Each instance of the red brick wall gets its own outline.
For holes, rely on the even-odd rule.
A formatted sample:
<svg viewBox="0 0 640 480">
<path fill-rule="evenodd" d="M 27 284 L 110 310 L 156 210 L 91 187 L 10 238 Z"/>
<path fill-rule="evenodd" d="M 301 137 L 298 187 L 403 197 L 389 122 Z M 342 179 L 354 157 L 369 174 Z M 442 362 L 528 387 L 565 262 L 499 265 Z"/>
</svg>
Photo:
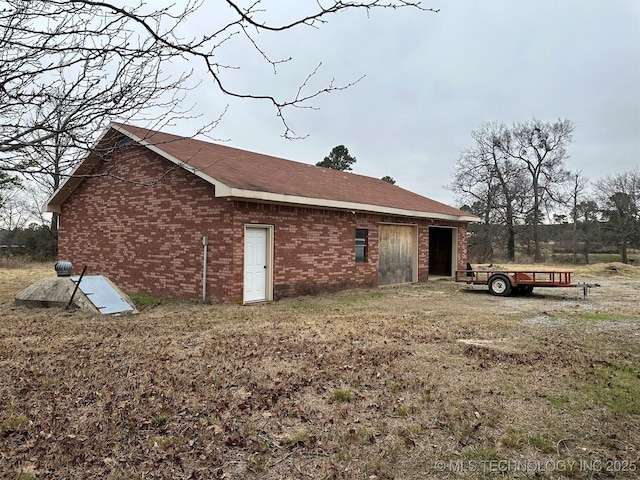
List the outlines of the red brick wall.
<svg viewBox="0 0 640 480">
<path fill-rule="evenodd" d="M 74 273 L 79 273 L 83 265 L 88 265 L 88 274 L 105 274 L 126 291 L 199 300 L 202 296 L 203 236 L 208 236 L 207 299 L 215 303 L 241 303 L 243 295 L 244 227 L 250 224 L 272 225 L 274 233 L 273 299 L 294 295 L 325 292 L 357 287 L 372 287 L 378 285 L 378 229 L 380 223 L 418 224 L 419 250 L 418 254 L 419 282 L 428 279 L 428 227 L 437 224 L 408 218 L 239 201 L 215 198 L 214 187 L 196 176 L 168 162 L 146 148 L 129 146 L 118 152 L 117 159 L 101 164 L 96 173 L 101 175 L 85 179 L 63 205 L 60 220 L 59 258 L 74 262 Z M 368 262 L 355 264 L 355 228 L 368 228 Z M 440 222 L 436 225 L 458 226 L 458 266 L 464 268 L 466 261 L 466 228 L 464 224 Z"/>
<path fill-rule="evenodd" d="M 215 199 L 213 186 L 180 168 L 173 168 L 172 164 L 147 149 L 139 147 L 127 147 L 120 152 L 118 161 L 105 162 L 96 173 L 101 176 L 86 178 L 62 206 L 59 233 L 59 258 L 71 260 L 74 264 L 74 273 L 79 273 L 83 265 L 88 265 L 87 274 L 105 274 L 126 291 L 195 299 L 200 298 L 202 289 L 203 236 L 210 236 L 209 269 L 217 273 L 209 285 L 212 296 L 225 300 L 225 288 L 231 277 L 231 267 L 228 261 L 232 245 L 232 220 L 227 213 L 228 207 L 225 199 Z M 126 183 L 115 176 L 126 178 Z"/>
<path fill-rule="evenodd" d="M 254 223 L 274 225 L 274 299 L 295 295 L 332 291 L 361 286 L 377 286 L 377 234 L 378 222 L 374 216 L 360 215 L 342 211 L 330 211 L 310 208 L 242 202 L 238 202 L 235 216 L 239 227 Z M 369 228 L 368 263 L 355 263 L 355 228 Z M 238 256 L 234 266 L 241 274 L 243 266 L 242 250 L 243 238 L 238 238 Z M 241 233 L 244 228 L 237 228 Z M 240 274 L 239 279 L 240 285 L 242 279 Z"/>
<path fill-rule="evenodd" d="M 422 221 L 418 227 L 418 282 L 425 282 L 428 280 L 429 272 L 429 225 L 428 221 Z"/>
<path fill-rule="evenodd" d="M 458 249 L 457 254 L 457 270 L 465 270 L 467 261 L 467 224 L 458 224 L 458 238 L 457 245 Z"/>
</svg>

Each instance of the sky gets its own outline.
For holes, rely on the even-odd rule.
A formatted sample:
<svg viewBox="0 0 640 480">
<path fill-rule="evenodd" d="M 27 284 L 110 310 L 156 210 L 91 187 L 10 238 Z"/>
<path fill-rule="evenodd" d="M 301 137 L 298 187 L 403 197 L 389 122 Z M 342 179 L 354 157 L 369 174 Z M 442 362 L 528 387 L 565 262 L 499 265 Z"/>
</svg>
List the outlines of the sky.
<svg viewBox="0 0 640 480">
<path fill-rule="evenodd" d="M 305 27 L 283 33 L 258 35 L 256 39 L 265 53 L 275 59 L 292 58 L 274 70 L 251 49 L 230 41 L 216 58 L 239 69 L 222 72 L 228 87 L 255 93 L 275 93 L 291 97 L 309 74 L 320 64 L 319 72 L 310 79 L 307 92 L 325 87 L 332 79 L 340 86 L 363 78 L 348 89 L 323 95 L 308 104 L 314 109 L 291 109 L 284 114 L 291 129 L 304 140 L 283 139 L 284 129 L 273 108 L 265 102 L 231 99 L 222 95 L 205 80 L 190 96 L 202 118 L 178 121 L 163 130 L 189 136 L 206 120 L 213 120 L 229 105 L 221 123 L 208 136 L 229 146 L 311 164 L 319 163 L 336 145 L 345 145 L 356 159 L 352 172 L 379 178 L 389 174 L 399 186 L 435 200 L 459 207 L 448 185 L 461 150 L 471 147 L 471 133 L 484 122 L 521 123 L 537 118 L 545 123 L 567 118 L 576 124 L 566 167 L 594 180 L 640 167 L 640 0 L 423 0 L 423 6 L 440 10 L 437 14 L 410 9 L 351 11 L 333 15 L 317 29 Z M 314 0 L 265 0 L 263 17 L 280 23 L 315 5 Z M 189 26 L 193 34 L 210 29 L 210 19 L 220 17 L 220 3 L 209 2 Z"/>
</svg>

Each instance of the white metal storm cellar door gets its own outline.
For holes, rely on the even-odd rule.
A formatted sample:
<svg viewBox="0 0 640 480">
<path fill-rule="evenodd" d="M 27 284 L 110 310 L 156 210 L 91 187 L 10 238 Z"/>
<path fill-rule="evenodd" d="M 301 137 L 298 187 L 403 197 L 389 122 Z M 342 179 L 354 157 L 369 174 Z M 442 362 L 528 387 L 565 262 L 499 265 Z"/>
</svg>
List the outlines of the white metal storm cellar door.
<svg viewBox="0 0 640 480">
<path fill-rule="evenodd" d="M 72 276 L 71 280 L 77 284 L 80 281 L 79 288 L 86 296 L 93 305 L 103 314 L 109 314 L 133 311 L 134 309 L 113 287 L 107 279 L 99 274 L 94 276 L 83 276 L 80 282 L 81 276 Z"/>
</svg>

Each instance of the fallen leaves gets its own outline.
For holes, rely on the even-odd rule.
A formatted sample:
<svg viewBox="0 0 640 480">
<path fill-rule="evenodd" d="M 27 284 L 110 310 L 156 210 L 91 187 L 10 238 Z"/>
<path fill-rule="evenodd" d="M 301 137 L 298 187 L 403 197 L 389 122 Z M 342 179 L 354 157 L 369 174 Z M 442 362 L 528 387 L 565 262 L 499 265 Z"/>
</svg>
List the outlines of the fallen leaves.
<svg viewBox="0 0 640 480">
<path fill-rule="evenodd" d="M 550 407 L 549 399 L 561 393 L 578 400 L 579 383 L 598 361 L 638 362 L 638 350 L 628 346 L 638 326 L 576 333 L 571 325 L 522 324 L 516 319 L 542 311 L 587 308 L 593 300 L 530 297 L 515 301 L 471 294 L 475 309 L 468 311 L 469 297 L 454 286 L 439 281 L 437 296 L 425 285 L 389 289 L 376 296 L 361 292 L 304 298 L 245 308 L 182 304 L 149 308 L 136 317 L 91 318 L 48 311 L 14 310 L 6 303 L 0 311 L 0 471 L 16 476 L 22 471 L 38 478 L 285 478 L 437 478 L 433 463 L 489 441 L 497 444 L 509 428 L 555 436 L 549 425 L 556 423 L 584 438 L 591 450 L 613 455 L 611 435 L 617 434 L 616 445 L 639 445 L 636 417 L 607 417 L 595 435 L 589 411 Z M 541 455 L 526 442 L 513 455 Z M 509 318 L 495 314 L 500 302 L 509 302 Z M 634 303 L 616 302 L 616 310 L 638 311 Z"/>
</svg>

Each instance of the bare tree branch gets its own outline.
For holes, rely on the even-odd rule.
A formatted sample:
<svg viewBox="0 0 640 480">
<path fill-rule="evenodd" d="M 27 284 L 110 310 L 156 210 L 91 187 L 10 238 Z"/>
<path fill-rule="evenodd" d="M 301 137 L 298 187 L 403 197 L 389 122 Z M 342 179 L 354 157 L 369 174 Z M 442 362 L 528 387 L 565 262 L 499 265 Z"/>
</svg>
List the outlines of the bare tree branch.
<svg viewBox="0 0 640 480">
<path fill-rule="evenodd" d="M 0 0 L 0 170 L 15 171 L 37 174 L 48 169 L 50 163 L 39 164 L 34 151 L 65 146 L 67 155 L 78 157 L 80 151 L 89 149 L 97 132 L 112 120 L 159 125 L 194 116 L 192 106 L 188 105 L 189 93 L 202 82 L 212 81 L 215 89 L 225 97 L 270 102 L 282 124 L 285 138 L 298 138 L 285 115 L 290 108 L 315 108 L 311 103 L 317 96 L 350 88 L 364 77 L 340 84 L 332 80 L 323 88 L 313 90 L 310 82 L 318 73 L 321 63 L 302 81 L 289 98 L 279 98 L 269 92 L 237 90 L 225 74 L 243 67 L 224 63 L 221 55 L 232 42 L 243 41 L 274 71 L 292 58 L 273 59 L 260 44 L 259 32 L 280 32 L 301 27 L 318 28 L 334 14 L 349 10 L 412 8 L 433 13 L 438 10 L 422 7 L 419 1 L 395 0 L 333 1 L 310 1 L 299 16 L 282 24 L 275 24 L 260 0 L 243 6 L 238 1 L 226 0 L 218 22 L 214 18 L 210 31 L 198 36 L 188 34 L 190 21 L 199 13 L 204 0 L 189 0 L 183 5 L 169 4 L 161 5 L 141 0 L 129 5 L 105 0 Z M 189 66 L 177 77 L 164 73 L 177 64 Z M 198 133 L 208 132 L 218 121 L 206 122 Z M 64 167 L 53 173 L 64 173 Z"/>
<path fill-rule="evenodd" d="M 363 77 L 339 84 L 332 80 L 322 88 L 314 87 L 321 63 L 283 98 L 269 91 L 242 90 L 230 74 L 247 66 L 241 58 L 235 66 L 221 59 L 240 42 L 276 73 L 279 66 L 291 61 L 291 56 L 275 60 L 261 44 L 260 32 L 279 32 L 305 27 L 318 28 L 331 15 L 354 9 L 412 8 L 428 11 L 417 2 L 404 0 L 308 1 L 298 18 L 283 24 L 273 24 L 261 0 L 243 6 L 236 1 L 219 2 L 220 16 L 212 19 L 209 31 L 194 36 L 190 27 L 204 4 L 204 0 L 188 0 L 174 4 L 141 0 L 125 2 L 102 0 L 0 0 L 0 179 L 13 179 L 18 173 L 35 183 L 47 196 L 54 192 L 88 153 L 104 159 L 113 152 L 94 150 L 96 135 L 113 121 L 136 124 L 156 130 L 176 122 L 197 117 L 190 95 L 196 87 L 209 85 L 223 97 L 265 102 L 271 105 L 283 128 L 285 138 L 304 138 L 295 133 L 286 116 L 292 108 L 314 109 L 312 101 L 321 95 L 344 90 L 359 82 Z M 218 124 L 229 107 L 223 104 L 193 135 L 208 135 Z M 109 169 L 84 172 L 83 176 L 108 175 L 126 182 L 117 172 L 117 161 Z M 13 201 L 7 214 L 15 219 L 15 208 L 22 203 Z M 163 179 L 168 172 L 147 183 L 152 186 Z M 55 233 L 57 221 L 54 213 L 50 229 Z"/>
</svg>

